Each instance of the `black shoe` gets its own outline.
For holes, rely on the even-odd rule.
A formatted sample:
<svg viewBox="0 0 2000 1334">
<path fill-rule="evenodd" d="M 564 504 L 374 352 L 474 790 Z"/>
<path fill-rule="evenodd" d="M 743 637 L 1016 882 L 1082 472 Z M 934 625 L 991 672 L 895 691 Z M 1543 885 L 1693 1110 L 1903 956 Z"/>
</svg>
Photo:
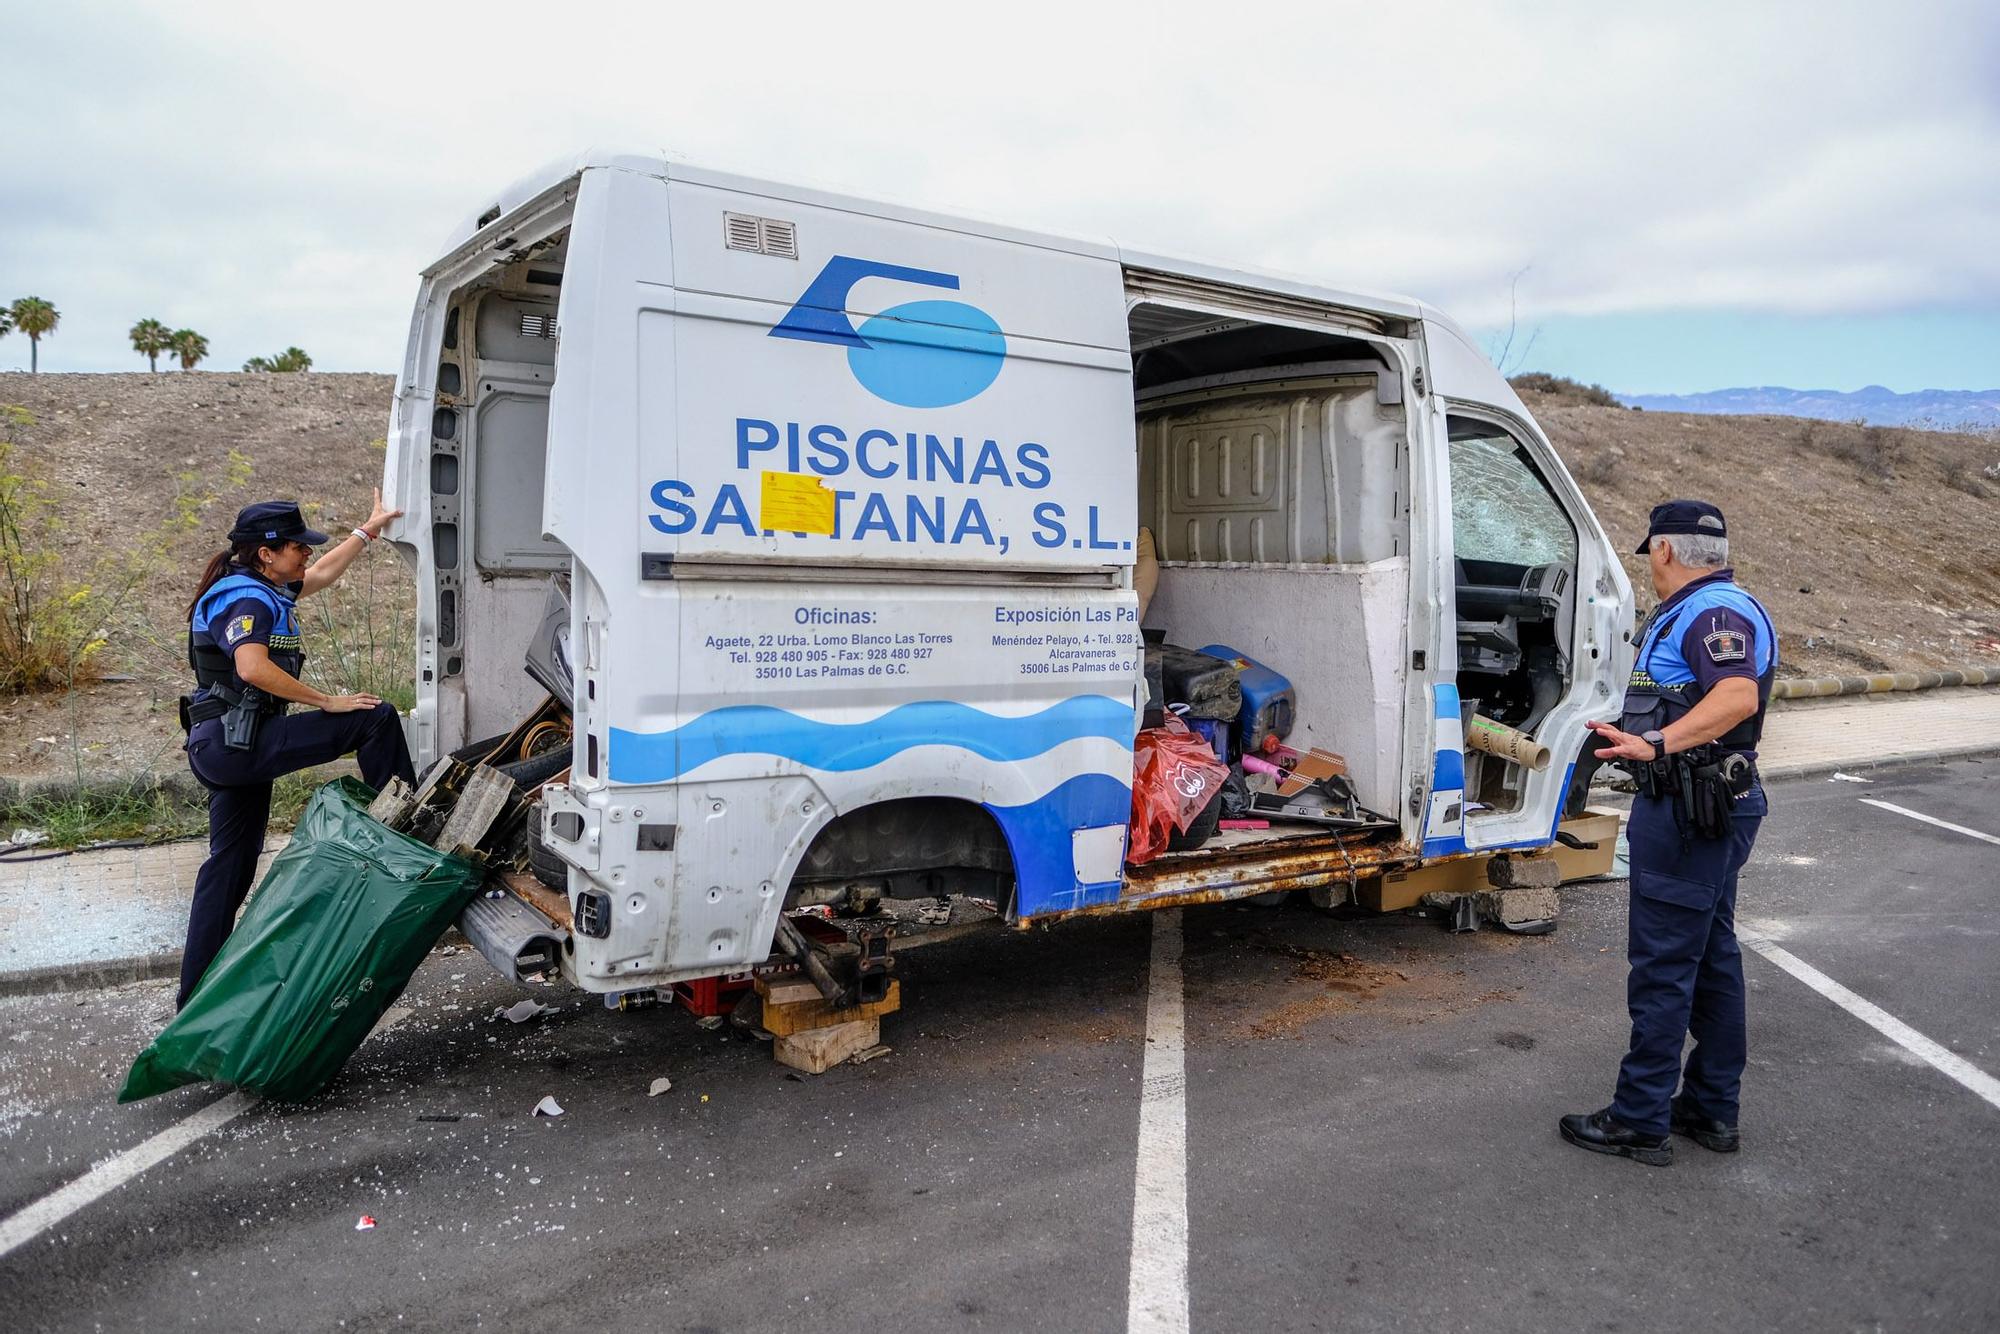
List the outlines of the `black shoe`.
<svg viewBox="0 0 2000 1334">
<path fill-rule="evenodd" d="M 1741 1148 L 1738 1126 L 1716 1120 L 1685 1106 L 1677 1100 L 1672 1106 L 1671 1129 L 1673 1133 L 1684 1135 L 1706 1149 L 1719 1153 L 1735 1153 Z"/>
<path fill-rule="evenodd" d="M 1593 1113 L 1566 1115 L 1559 1120 L 1559 1132 L 1568 1143 L 1593 1152 L 1628 1157 L 1646 1165 L 1666 1166 L 1671 1164 L 1673 1155 L 1671 1140 L 1666 1136 L 1653 1137 L 1645 1136 L 1616 1120 L 1607 1108 Z"/>
</svg>

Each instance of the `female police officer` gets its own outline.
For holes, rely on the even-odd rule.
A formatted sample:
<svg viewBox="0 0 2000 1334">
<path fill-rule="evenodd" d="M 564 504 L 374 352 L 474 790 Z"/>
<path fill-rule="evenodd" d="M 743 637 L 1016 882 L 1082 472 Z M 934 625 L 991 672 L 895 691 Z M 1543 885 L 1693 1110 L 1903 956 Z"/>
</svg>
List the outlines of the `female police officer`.
<svg viewBox="0 0 2000 1334">
<path fill-rule="evenodd" d="M 1744 983 L 1734 920 L 1738 878 L 1768 807 L 1753 764 L 1777 662 L 1776 634 L 1764 607 L 1732 581 L 1724 518 L 1717 507 L 1697 500 L 1671 500 L 1652 509 L 1644 553 L 1661 602 L 1643 631 L 1619 726 L 1589 723 L 1604 745 L 1595 756 L 1629 767 L 1639 785 L 1627 828 L 1630 856 L 1628 1007 L 1633 1027 L 1612 1103 L 1599 1111 L 1561 1117 L 1559 1132 L 1571 1145 L 1659 1166 L 1672 1162 L 1671 1131 L 1719 1153 L 1738 1149 L 1738 1092 L 1746 1058 Z M 1696 1042 L 1683 1067 L 1682 1050 L 1690 1033 Z"/>
<path fill-rule="evenodd" d="M 358 554 L 402 511 L 384 509 L 378 489 L 370 518 L 308 567 L 308 557 L 330 538 L 307 527 L 296 502 L 270 500 L 243 508 L 228 536 L 230 547 L 209 560 L 189 608 L 189 655 L 198 690 L 182 700 L 190 768 L 209 793 L 210 851 L 196 878 L 177 1006 L 184 1006 L 229 933 L 255 874 L 266 830 L 274 778 L 355 752 L 365 782 L 378 788 L 393 776 L 415 781 L 398 714 L 392 706 L 369 694 L 326 695 L 299 679 L 304 657 L 294 602 L 333 584 Z M 291 703 L 314 706 L 312 711 L 287 715 Z"/>
</svg>

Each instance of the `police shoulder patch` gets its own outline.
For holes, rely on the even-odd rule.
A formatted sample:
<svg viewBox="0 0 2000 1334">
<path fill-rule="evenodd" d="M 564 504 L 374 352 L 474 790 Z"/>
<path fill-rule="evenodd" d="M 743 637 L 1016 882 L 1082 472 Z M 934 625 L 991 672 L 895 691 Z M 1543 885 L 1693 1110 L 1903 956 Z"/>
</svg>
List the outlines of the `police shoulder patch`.
<svg viewBox="0 0 2000 1334">
<path fill-rule="evenodd" d="M 1747 641 L 1744 633 L 1728 628 L 1717 628 L 1703 637 L 1703 645 L 1711 661 L 1717 663 L 1743 661 L 1747 656 Z"/>
<path fill-rule="evenodd" d="M 254 631 L 255 625 L 253 616 L 245 615 L 232 619 L 225 630 L 225 641 L 232 645 L 240 643 Z"/>
</svg>

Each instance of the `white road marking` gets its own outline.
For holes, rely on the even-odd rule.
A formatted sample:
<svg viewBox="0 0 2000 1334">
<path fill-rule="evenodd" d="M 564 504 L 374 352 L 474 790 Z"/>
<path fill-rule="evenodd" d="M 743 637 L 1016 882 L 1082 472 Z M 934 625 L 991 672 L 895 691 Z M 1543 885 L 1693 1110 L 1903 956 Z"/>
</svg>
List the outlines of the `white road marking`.
<svg viewBox="0 0 2000 1334">
<path fill-rule="evenodd" d="M 1135 1186 L 1128 1305 L 1128 1331 L 1147 1334 L 1184 1334 L 1189 1328 L 1184 1006 L 1183 1002 L 1181 909 L 1154 912 Z"/>
<path fill-rule="evenodd" d="M 1826 998 L 1858 1018 L 1913 1055 L 1959 1083 L 1996 1108 L 2000 1108 L 2000 1081 L 1861 997 L 1761 935 L 1739 931 L 1739 940 Z"/>
<path fill-rule="evenodd" d="M 136 1146 L 105 1160 L 77 1179 L 0 1221 L 0 1258 L 216 1130 L 262 1102 L 258 1095 L 237 1090 L 215 1100 Z M 411 1013 L 399 1005 L 386 1012 L 369 1036 L 377 1036 L 391 1029 Z"/>
<path fill-rule="evenodd" d="M 1862 798 L 1863 803 L 1992 844 L 2000 845 L 2000 837 L 1936 818 L 1898 805 L 1876 799 Z"/>
</svg>

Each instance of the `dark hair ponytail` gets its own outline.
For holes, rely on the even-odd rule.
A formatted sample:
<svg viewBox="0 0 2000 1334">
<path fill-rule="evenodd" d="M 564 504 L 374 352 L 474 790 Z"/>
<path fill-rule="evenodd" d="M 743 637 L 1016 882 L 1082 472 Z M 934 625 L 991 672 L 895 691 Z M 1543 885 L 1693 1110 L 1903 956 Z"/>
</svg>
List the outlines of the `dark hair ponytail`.
<svg viewBox="0 0 2000 1334">
<path fill-rule="evenodd" d="M 257 564 L 257 552 L 264 543 L 255 538 L 234 543 L 231 547 L 217 553 L 209 559 L 198 582 L 198 586 L 185 611 L 190 620 L 201 599 L 211 587 L 229 573 L 232 566 L 248 571 L 255 571 Z"/>
</svg>

